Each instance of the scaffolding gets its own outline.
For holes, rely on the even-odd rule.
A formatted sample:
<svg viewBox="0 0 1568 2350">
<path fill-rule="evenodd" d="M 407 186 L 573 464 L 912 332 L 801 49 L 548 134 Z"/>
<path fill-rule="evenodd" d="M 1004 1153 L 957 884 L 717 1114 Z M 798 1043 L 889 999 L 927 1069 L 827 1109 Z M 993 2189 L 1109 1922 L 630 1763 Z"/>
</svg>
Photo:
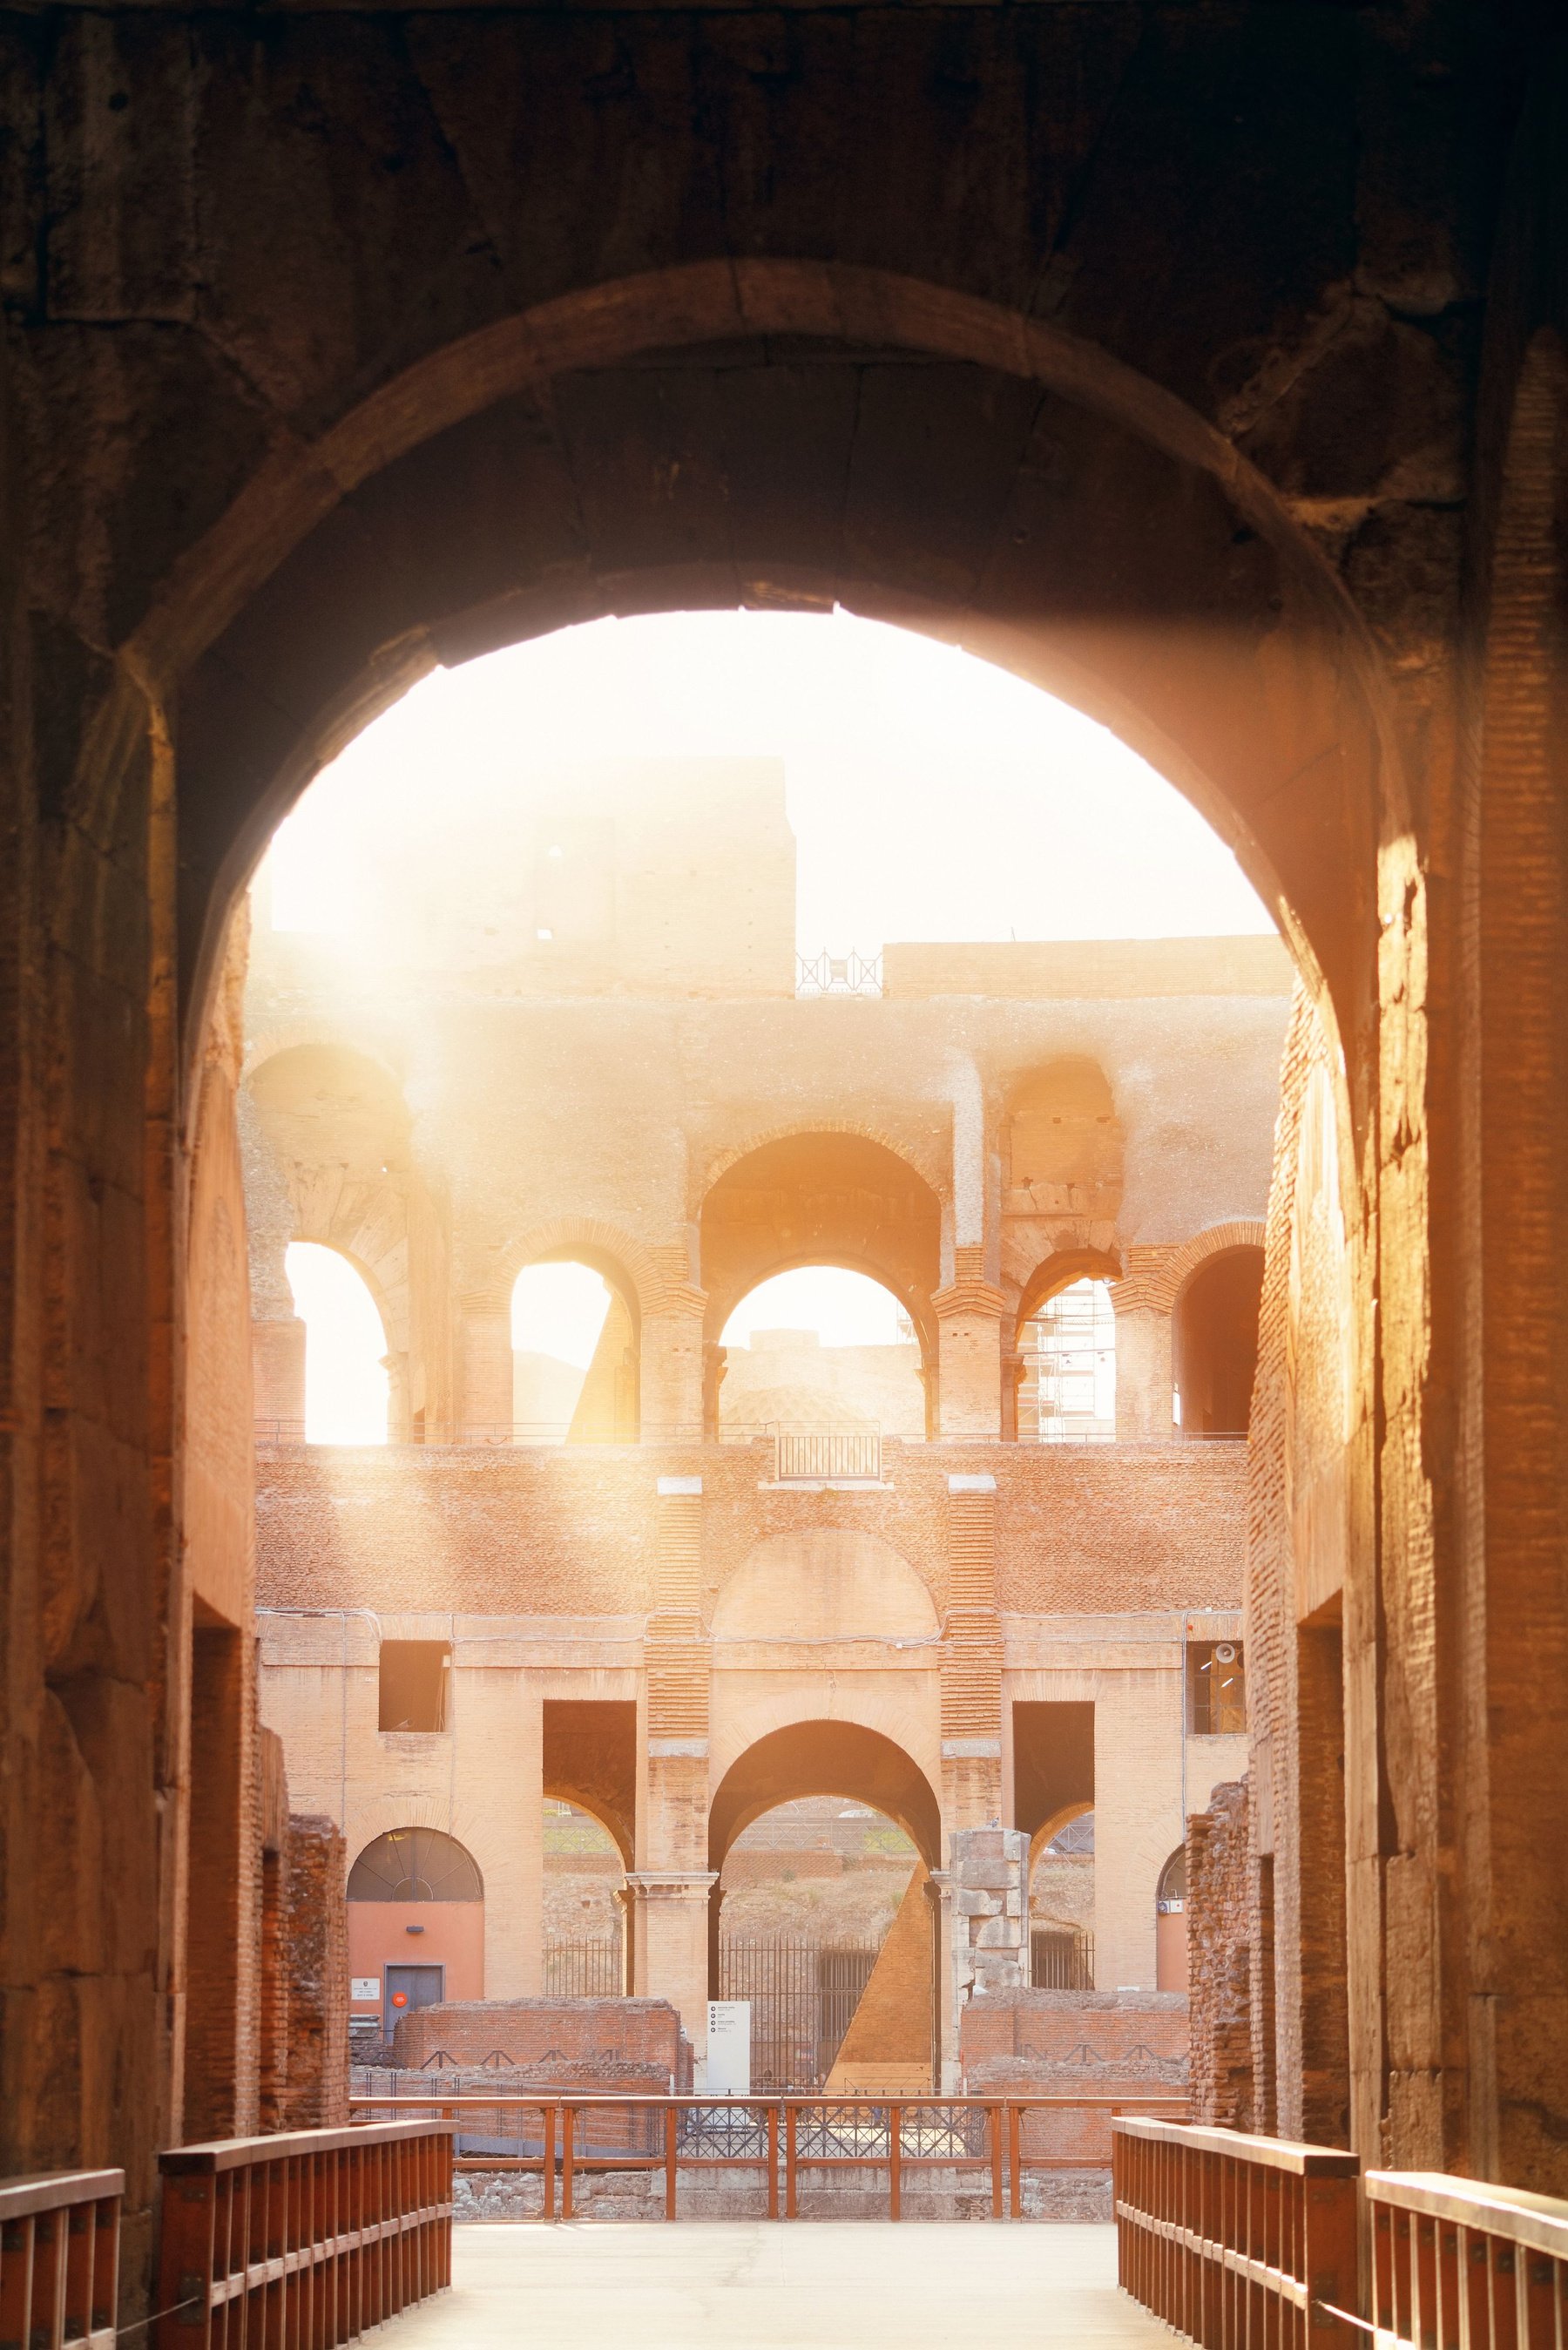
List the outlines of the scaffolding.
<svg viewBox="0 0 1568 2350">
<path fill-rule="evenodd" d="M 1084 1278 L 1050 1297 L 1026 1325 L 1023 1348 L 1023 1376 L 1020 1389 L 1018 1431 L 1021 1439 L 1056 1443 L 1109 1441 L 1116 1436 L 1116 1319 L 1106 1284 Z"/>
</svg>

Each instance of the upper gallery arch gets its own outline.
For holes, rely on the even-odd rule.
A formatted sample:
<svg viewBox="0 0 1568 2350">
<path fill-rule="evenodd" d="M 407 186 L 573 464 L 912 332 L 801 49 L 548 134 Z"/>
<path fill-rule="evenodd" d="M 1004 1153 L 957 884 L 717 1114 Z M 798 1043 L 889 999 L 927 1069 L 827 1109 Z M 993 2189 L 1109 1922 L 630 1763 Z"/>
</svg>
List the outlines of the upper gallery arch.
<svg viewBox="0 0 1568 2350">
<path fill-rule="evenodd" d="M 319 765 L 428 668 L 606 612 L 774 602 L 846 607 L 959 640 L 1108 723 L 1209 816 L 1277 915 L 1311 981 L 1364 1025 L 1369 1003 L 1378 838 L 1404 827 L 1376 660 L 1353 608 L 1274 494 L 1192 410 L 1090 347 L 991 303 L 876 270 L 763 261 L 686 265 L 568 296 L 448 345 L 254 484 L 174 569 L 135 635 L 130 666 L 159 695 L 179 693 L 184 973 L 202 1006 L 228 908 L 274 824 Z M 815 368 L 777 364 L 778 336 L 812 347 Z M 729 345 L 722 372 L 705 346 Z"/>
</svg>

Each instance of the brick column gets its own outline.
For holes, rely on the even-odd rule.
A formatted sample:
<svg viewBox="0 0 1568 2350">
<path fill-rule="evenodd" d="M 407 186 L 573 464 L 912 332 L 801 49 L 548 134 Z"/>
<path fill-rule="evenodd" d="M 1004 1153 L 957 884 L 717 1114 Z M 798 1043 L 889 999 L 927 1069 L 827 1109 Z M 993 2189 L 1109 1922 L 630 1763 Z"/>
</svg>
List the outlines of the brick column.
<svg viewBox="0 0 1568 2350">
<path fill-rule="evenodd" d="M 1174 1433 L 1171 1288 L 1166 1249 L 1133 1248 L 1128 1253 L 1127 1276 L 1109 1284 L 1116 1322 L 1116 1413 L 1117 1440 L 1124 1441 L 1167 1440 Z"/>
<path fill-rule="evenodd" d="M 943 1813 L 950 1832 L 1000 1822 L 1002 1807 L 1002 1636 L 995 1597 L 994 1549 L 994 1476 L 984 1474 L 949 1477 L 949 1595 L 941 1655 L 941 1742 Z"/>
<path fill-rule="evenodd" d="M 693 1476 L 669 1476 L 658 1480 L 651 1609 L 645 1639 L 648 1796 L 643 1865 L 627 1878 L 632 1904 L 632 1967 L 639 1995 L 668 1998 L 677 2008 L 692 2047 L 699 2084 L 705 2065 L 709 1898 L 715 1874 L 707 1866 L 710 1654 L 701 1618 L 701 1480 Z"/>
<path fill-rule="evenodd" d="M 665 1278 L 656 1298 L 650 1298 L 641 1326 L 640 1429 L 643 1442 L 694 1442 L 701 1440 L 704 1423 L 704 1319 L 707 1294 L 690 1282 L 687 1250 L 678 1243 L 652 1253 L 664 1262 Z"/>
<path fill-rule="evenodd" d="M 460 1440 L 470 1442 L 511 1443 L 514 1415 L 514 1372 L 510 1307 L 497 1310 L 490 1300 L 475 1300 L 463 1302 L 460 1337 Z"/>
<path fill-rule="evenodd" d="M 984 1248 L 977 1244 L 956 1246 L 954 1281 L 934 1294 L 931 1302 L 939 1322 L 940 1433 L 943 1437 L 998 1441 L 1002 1433 L 1002 1323 L 1008 1307 L 1002 1291 L 983 1278 Z"/>
</svg>

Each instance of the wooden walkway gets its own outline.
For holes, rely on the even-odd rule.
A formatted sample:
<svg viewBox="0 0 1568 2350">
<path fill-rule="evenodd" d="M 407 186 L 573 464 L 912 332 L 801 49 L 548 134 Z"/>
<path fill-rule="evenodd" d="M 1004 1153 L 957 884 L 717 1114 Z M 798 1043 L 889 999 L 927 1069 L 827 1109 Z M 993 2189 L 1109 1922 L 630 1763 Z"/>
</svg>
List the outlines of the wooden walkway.
<svg viewBox="0 0 1568 2350">
<path fill-rule="evenodd" d="M 535 2343 L 572 2350 L 950 2350 L 955 2342 L 984 2342 L 987 2350 L 1075 2345 L 1087 2350 L 1170 2343 L 1168 2331 L 1116 2291 L 1115 2231 L 1109 2227 L 1013 2224 L 691 2223 L 671 2225 L 606 2222 L 555 2226 L 472 2223 L 455 2230 L 453 2289 L 392 2322 L 382 2335 L 389 2350 L 485 2350 L 488 2345 Z"/>
</svg>

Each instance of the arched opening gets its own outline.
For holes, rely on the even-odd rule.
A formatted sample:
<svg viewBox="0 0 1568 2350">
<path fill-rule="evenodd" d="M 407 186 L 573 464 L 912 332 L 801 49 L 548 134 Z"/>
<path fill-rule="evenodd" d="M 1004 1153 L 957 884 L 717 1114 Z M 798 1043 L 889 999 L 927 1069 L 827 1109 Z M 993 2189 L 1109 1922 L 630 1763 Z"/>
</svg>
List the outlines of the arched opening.
<svg viewBox="0 0 1568 2350">
<path fill-rule="evenodd" d="M 342 1445 L 384 1444 L 388 1441 L 389 1386 L 385 1330 L 377 1305 L 362 1274 L 337 1250 L 316 1243 L 290 1243 L 286 1254 L 286 1274 L 296 1315 L 306 1326 L 304 1438 L 310 1443 Z"/>
<path fill-rule="evenodd" d="M 719 1996 L 752 2002 L 752 2078 L 753 2089 L 888 2088 L 892 2072 L 929 2086 L 929 2002 L 915 2001 L 913 2012 L 875 2016 L 865 2011 L 867 1989 L 911 1890 L 916 1903 L 904 1934 L 915 1933 L 920 1991 L 928 1990 L 929 1924 L 923 1908 L 924 1868 L 907 1833 L 872 1806 L 835 1797 L 809 1797 L 774 1806 L 737 1835 L 726 1856 L 718 1890 L 722 1905 L 718 1950 Z M 856 2041 L 845 2058 L 846 2041 L 857 2025 Z"/>
<path fill-rule="evenodd" d="M 753 2002 L 753 2085 L 793 2085 L 916 2094 L 930 2085 L 937 2021 L 935 1919 L 926 1886 L 940 1852 L 940 1814 L 929 1783 L 904 1750 L 883 1735 L 853 1723 L 820 1720 L 794 1724 L 759 1739 L 724 1774 L 710 1811 L 710 1866 L 720 1873 L 710 1904 L 710 1980 Z"/>
<path fill-rule="evenodd" d="M 481 1871 L 468 1850 L 452 1835 L 432 1827 L 412 1824 L 383 1832 L 361 1851 L 349 1870 L 348 1883 L 351 2026 L 357 2057 L 369 2062 L 377 2045 L 392 2047 L 400 2021 L 426 2006 L 483 1997 L 484 1888 Z"/>
<path fill-rule="evenodd" d="M 639 1338 L 635 1295 L 616 1271 L 564 1254 L 524 1265 L 517 1274 L 510 1295 L 513 1363 L 513 1439 L 522 1444 L 636 1442 L 639 1427 Z"/>
<path fill-rule="evenodd" d="M 723 1170 L 702 1201 L 700 1229 L 703 1282 L 709 1296 L 706 1335 L 711 1350 L 706 1406 L 711 1429 L 717 1424 L 722 1363 L 717 1350 L 738 1306 L 764 1283 L 795 1271 L 854 1273 L 887 1292 L 906 1317 L 926 1376 L 920 1424 L 929 1430 L 935 1357 L 935 1325 L 930 1301 L 940 1279 L 941 1209 L 937 1194 L 904 1159 L 880 1142 L 851 1132 L 792 1134 L 761 1145 Z M 896 1406 L 901 1419 L 910 1418 L 908 1387 Z M 885 1367 L 897 1373 L 908 1363 Z"/>
<path fill-rule="evenodd" d="M 739 1302 L 722 1330 L 716 1376 L 717 1434 L 727 1441 L 770 1435 L 781 1440 L 781 1472 L 795 1453 L 807 1470 L 819 1452 L 826 1468 L 868 1474 L 873 1462 L 860 1451 L 888 1437 L 914 1440 L 926 1435 L 926 1389 L 919 1343 L 909 1314 L 886 1284 L 835 1266 L 807 1265 L 764 1280 Z"/>
<path fill-rule="evenodd" d="M 543 1808 L 543 1991 L 546 1998 L 603 1998 L 621 1995 L 626 1987 L 623 1911 L 618 1897 L 624 1884 L 625 1860 L 615 1835 L 593 1812 L 580 1804 L 546 1794 Z"/>
<path fill-rule="evenodd" d="M 1050 1292 L 1020 1326 L 1017 1430 L 1019 1440 L 1049 1443 L 1112 1441 L 1116 1432 L 1116 1315 L 1108 1284 L 1101 1279 L 1083 1275 Z"/>
<path fill-rule="evenodd" d="M 1074 1804 L 1045 1823 L 1032 1840 L 1029 1879 L 1030 1977 L 1035 1990 L 1091 1991 L 1095 1988 L 1095 1817 L 1092 1804 Z"/>
<path fill-rule="evenodd" d="M 1257 1365 L 1259 1314 L 1264 1260 L 1262 1248 L 1248 1246 L 1223 1251 L 1205 1260 L 1190 1277 L 1177 1302 L 1174 1319 L 1173 1353 L 1178 1424 L 1187 1437 L 1245 1437 Z"/>
<path fill-rule="evenodd" d="M 1186 1846 L 1180 1846 L 1169 1856 L 1161 1871 L 1157 1888 L 1157 1988 L 1160 1992 L 1188 1992 L 1188 1921 L 1186 1903 Z"/>
</svg>

